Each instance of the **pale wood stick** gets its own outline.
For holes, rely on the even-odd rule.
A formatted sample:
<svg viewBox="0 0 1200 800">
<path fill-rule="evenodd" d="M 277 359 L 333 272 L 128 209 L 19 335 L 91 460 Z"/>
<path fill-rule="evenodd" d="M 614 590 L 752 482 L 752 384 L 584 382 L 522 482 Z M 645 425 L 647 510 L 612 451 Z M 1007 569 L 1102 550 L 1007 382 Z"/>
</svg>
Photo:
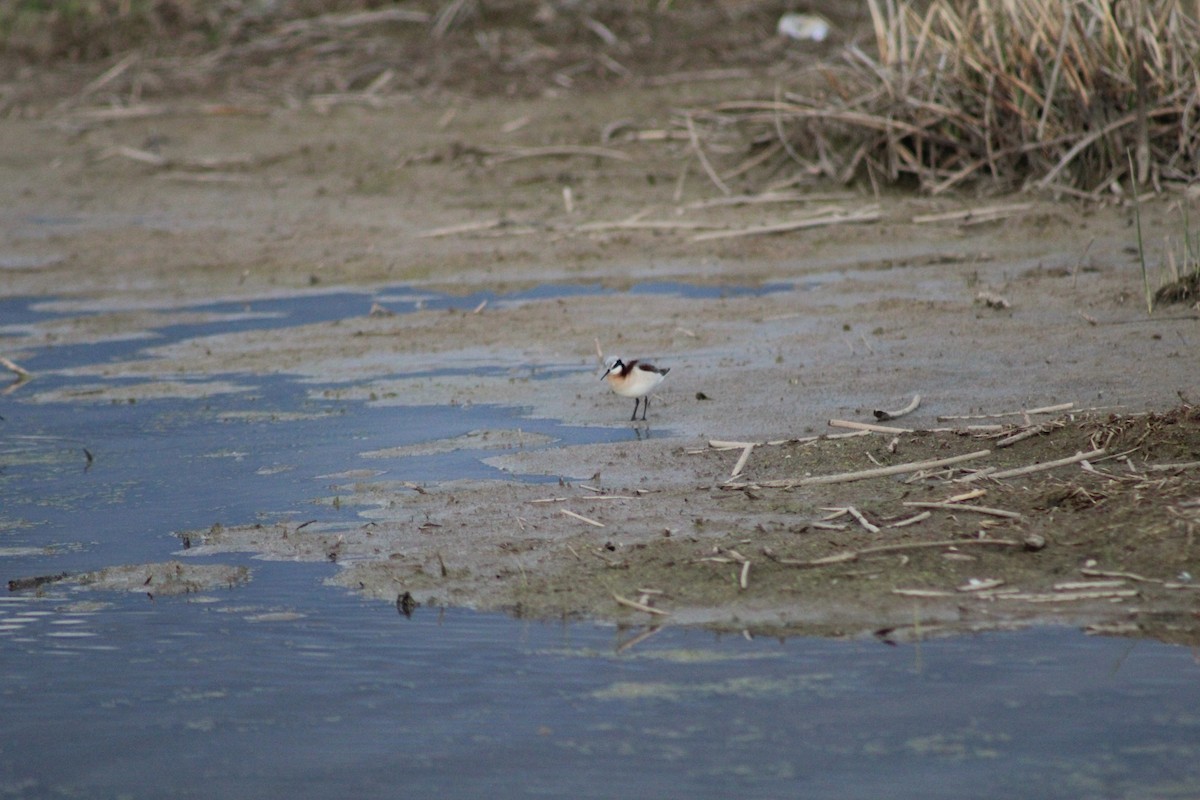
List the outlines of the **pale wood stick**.
<svg viewBox="0 0 1200 800">
<path fill-rule="evenodd" d="M 739 586 L 742 591 L 748 588 L 748 577 L 751 564 L 750 560 L 745 560 L 742 564 L 742 566 L 739 578 Z"/>
<path fill-rule="evenodd" d="M 744 563 L 749 560 L 735 549 L 730 548 L 723 551 L 730 557 L 739 563 Z"/>
<path fill-rule="evenodd" d="M 984 476 L 979 474 L 978 478 L 987 477 L 994 479 L 1000 479 L 1014 477 L 1052 469 L 1096 458 L 1104 454 L 1106 450 L 1102 448 L 1085 453 L 1078 453 L 1072 456 L 1048 462 L 1012 469 L 994 472 Z M 961 482 L 970 482 L 977 478 L 975 474 L 962 479 Z"/>
<path fill-rule="evenodd" d="M 1023 430 L 1001 439 L 995 442 L 997 448 L 1007 447 L 1029 438 L 1049 432 L 1061 426 L 1050 423 L 1044 423 Z"/>
<path fill-rule="evenodd" d="M 576 513 L 568 509 L 560 509 L 561 513 L 596 527 L 602 528 L 606 527 L 605 524 Z"/>
<path fill-rule="evenodd" d="M 967 511 L 985 515 L 1022 521 L 1024 517 L 1020 513 L 991 507 L 970 505 L 963 503 L 939 502 L 905 501 L 902 505 L 918 508 L 935 509 L 957 511 Z"/>
<path fill-rule="evenodd" d="M 163 105 L 141 104 L 136 106 L 114 107 L 104 107 L 79 110 L 72 115 L 76 117 L 99 122 L 132 120 L 165 115 L 170 113 L 170 108 Z"/>
<path fill-rule="evenodd" d="M 1017 204 L 1005 204 L 973 209 L 916 216 L 911 219 L 914 224 L 922 224 L 947 221 L 967 221 L 987 219 L 994 219 L 1027 211 L 1033 207 L 1033 203 L 1021 203 Z"/>
<path fill-rule="evenodd" d="M 647 129 L 630 132 L 623 137 L 633 141 L 684 141 L 690 138 L 686 131 L 676 131 L 661 129 Z"/>
<path fill-rule="evenodd" d="M 416 238 L 435 238 L 489 230 L 497 228 L 505 223 L 501 217 L 477 222 L 472 222 L 432 229 L 415 234 Z"/>
<path fill-rule="evenodd" d="M 989 419 L 1001 418 L 1011 416 L 1020 416 L 1038 414 L 1045 414 L 1074 409 L 1074 402 L 1060 404 L 1019 411 L 972 415 L 941 415 L 937 417 L 938 421 Z"/>
<path fill-rule="evenodd" d="M 1186 462 L 1170 464 L 1145 465 L 1141 468 L 1145 471 L 1152 472 L 1180 471 L 1200 468 L 1200 461 L 1194 461 L 1190 462 Z"/>
<path fill-rule="evenodd" d="M 1048 593 L 1012 594 L 997 594 L 998 599 L 1013 600 L 1034 603 L 1074 602 L 1089 600 L 1105 600 L 1131 598 L 1138 596 L 1139 592 L 1134 589 L 1116 590 Z"/>
<path fill-rule="evenodd" d="M 846 551 L 814 560 L 803 560 L 780 558 L 764 551 L 775 563 L 787 566 L 804 567 L 826 566 L 856 561 L 863 556 L 924 549 L 970 546 L 987 546 L 1017 548 L 1025 548 L 1025 542 L 1005 539 L 962 539 L 875 546 L 856 551 Z"/>
<path fill-rule="evenodd" d="M 709 230 L 719 227 L 714 224 L 695 221 L 629 220 L 620 221 L 583 223 L 574 227 L 575 232 L 598 232 L 610 230 Z"/>
<path fill-rule="evenodd" d="M 607 148 L 591 146 L 571 145 L 517 148 L 499 152 L 488 159 L 490 164 L 500 164 L 528 158 L 565 157 L 578 156 L 604 158 L 625 161 L 633 161 L 632 157 L 624 152 Z"/>
<path fill-rule="evenodd" d="M 877 533 L 881 530 L 879 527 L 873 524 L 859 511 L 854 506 L 850 506 L 845 509 L 853 517 L 867 530 L 872 533 Z"/>
<path fill-rule="evenodd" d="M 893 594 L 912 597 L 935 598 L 950 597 L 954 597 L 954 592 L 943 590 L 921 589 L 899 588 L 895 588 L 891 590 Z"/>
<path fill-rule="evenodd" d="M 693 236 L 690 241 L 699 242 L 736 237 L 784 233 L 816 227 L 873 222 L 883 218 L 879 211 L 864 211 L 847 214 L 829 215 L 813 218 L 726 231 L 714 231 Z"/>
<path fill-rule="evenodd" d="M 957 456 L 927 461 L 911 462 L 855 472 L 844 473 L 795 479 L 758 482 L 758 486 L 766 488 L 791 488 L 801 486 L 820 485 L 847 482 L 906 473 L 952 465 L 990 455 L 992 451 L 986 449 Z"/>
<path fill-rule="evenodd" d="M 663 616 L 667 616 L 671 613 L 624 597 L 614 592 L 612 594 L 615 601 L 621 605 L 650 614 Z"/>
<path fill-rule="evenodd" d="M 968 475 L 957 478 L 952 482 L 959 483 L 970 482 L 982 479 L 990 476 L 995 473 L 996 467 L 992 466 L 988 466 Z"/>
<path fill-rule="evenodd" d="M 891 523 L 886 527 L 895 528 L 906 527 L 923 521 L 931 517 L 932 515 L 930 511 L 923 511 L 915 515 L 906 519 Z"/>
<path fill-rule="evenodd" d="M 706 155 L 700 143 L 691 114 L 686 114 L 684 118 L 691 145 L 699 160 L 703 169 L 715 186 L 726 196 L 732 193 L 713 168 Z"/>
<path fill-rule="evenodd" d="M 882 553 L 899 552 L 908 550 L 947 547 L 972 546 L 985 546 L 1026 548 L 1025 542 L 1007 539 L 962 539 L 960 540 L 948 540 L 929 542 L 907 543 L 875 546 L 857 551 L 859 555 L 869 555 Z"/>
<path fill-rule="evenodd" d="M 959 427 L 939 427 L 922 429 L 922 433 L 952 433 L 958 435 L 974 435 L 988 433 L 994 433 L 1003 431 L 1006 426 L 1002 424 L 976 424 Z"/>
<path fill-rule="evenodd" d="M 1073 591 L 1103 589 L 1120 588 L 1126 584 L 1126 579 L 1121 578 L 1117 579 L 1086 581 L 1072 581 L 1057 583 L 1052 586 L 1054 591 Z"/>
<path fill-rule="evenodd" d="M 741 454 L 734 466 L 730 476 L 730 480 L 737 478 L 741 473 L 755 445 L 751 443 L 746 445 L 743 449 Z"/>
<path fill-rule="evenodd" d="M 957 503 L 985 496 L 989 490 L 981 488 L 962 493 L 946 498 L 945 503 Z"/>
<path fill-rule="evenodd" d="M 829 427 L 845 428 L 849 429 L 891 434 L 912 433 L 913 429 L 886 426 L 870 423 L 866 423 L 847 420 L 831 419 L 827 423 Z"/>
<path fill-rule="evenodd" d="M 980 580 L 972 579 L 967 583 L 956 587 L 956 591 L 966 593 L 989 591 L 1004 585 L 1004 581 L 999 579 L 984 579 Z"/>
<path fill-rule="evenodd" d="M 901 409 L 894 411 L 875 410 L 873 413 L 877 420 L 882 421 L 887 421 L 898 418 L 913 412 L 919 407 L 921 400 L 921 394 L 915 394 L 909 404 Z"/>
<path fill-rule="evenodd" d="M 89 96 L 117 78 L 141 58 L 140 51 L 134 51 L 122 59 L 99 76 L 87 84 L 72 100 L 77 101 Z"/>
<path fill-rule="evenodd" d="M 1083 568 L 1079 571 L 1084 575 L 1090 577 L 1115 578 L 1127 579 L 1139 582 L 1160 583 L 1165 582 L 1159 579 L 1146 577 L 1135 573 L 1120 571 L 1105 570 L 1090 568 Z"/>
<path fill-rule="evenodd" d="M 710 448 L 719 449 L 742 449 L 754 446 L 759 443 L 739 441 L 715 440 L 709 440 L 709 444 Z"/>
<path fill-rule="evenodd" d="M 806 445 L 825 440 L 837 440 L 871 435 L 871 431 L 857 430 L 845 433 L 824 434 L 813 436 L 789 439 L 773 440 L 765 442 L 749 442 L 718 440 L 709 440 L 709 450 L 726 450 L 741 449 L 750 444 L 758 446 Z M 688 454 L 697 454 L 708 452 L 708 450 L 689 450 Z"/>
</svg>

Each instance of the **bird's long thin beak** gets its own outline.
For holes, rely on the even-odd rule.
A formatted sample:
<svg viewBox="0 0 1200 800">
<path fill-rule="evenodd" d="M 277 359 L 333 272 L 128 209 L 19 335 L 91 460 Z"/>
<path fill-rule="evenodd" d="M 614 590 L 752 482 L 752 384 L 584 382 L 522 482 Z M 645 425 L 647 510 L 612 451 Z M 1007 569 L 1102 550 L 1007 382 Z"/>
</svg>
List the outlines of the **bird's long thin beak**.
<svg viewBox="0 0 1200 800">
<path fill-rule="evenodd" d="M 611 368 L 609 368 L 600 376 L 600 380 L 604 380 L 611 371 Z"/>
</svg>

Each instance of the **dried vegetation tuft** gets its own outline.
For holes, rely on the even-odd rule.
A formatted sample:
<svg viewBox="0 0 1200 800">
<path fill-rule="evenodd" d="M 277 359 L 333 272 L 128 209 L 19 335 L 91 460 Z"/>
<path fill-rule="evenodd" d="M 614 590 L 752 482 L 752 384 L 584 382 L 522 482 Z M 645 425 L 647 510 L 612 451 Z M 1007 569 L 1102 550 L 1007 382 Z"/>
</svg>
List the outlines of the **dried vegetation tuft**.
<svg viewBox="0 0 1200 800">
<path fill-rule="evenodd" d="M 1127 184 L 1132 169 L 1138 185 L 1191 181 L 1200 151 L 1200 130 L 1197 87 L 1200 70 L 1200 10 L 1175 0 L 1110 3 L 1103 0 L 935 0 L 929 3 L 870 0 L 875 52 L 847 45 L 840 63 L 823 64 L 808 75 L 809 90 L 781 92 L 773 99 L 724 103 L 688 118 L 708 136 L 728 135 L 732 127 L 751 138 L 760 154 L 751 157 L 759 169 L 788 173 L 771 188 L 817 178 L 847 183 L 865 177 L 875 184 L 914 184 L 933 194 L 969 183 L 986 183 L 1001 191 L 1029 185 L 1092 196 Z"/>
</svg>

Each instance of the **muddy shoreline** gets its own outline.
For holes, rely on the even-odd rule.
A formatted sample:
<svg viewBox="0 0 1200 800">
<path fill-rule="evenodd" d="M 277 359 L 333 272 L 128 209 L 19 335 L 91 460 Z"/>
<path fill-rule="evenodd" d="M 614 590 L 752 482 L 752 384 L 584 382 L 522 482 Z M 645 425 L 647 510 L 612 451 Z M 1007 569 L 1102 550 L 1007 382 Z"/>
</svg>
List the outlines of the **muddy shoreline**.
<svg viewBox="0 0 1200 800">
<path fill-rule="evenodd" d="M 500 159 L 479 154 L 595 140 L 607 124 L 629 116 L 644 130 L 664 126 L 673 106 L 737 94 L 762 94 L 769 76 L 753 72 L 737 80 L 531 98 L 395 97 L 374 106 L 216 114 L 186 97 L 154 117 L 89 119 L 78 107 L 7 122 L 0 131 L 2 297 L 38 297 L 68 318 L 3 328 L 0 353 L 18 364 L 27 353 L 64 344 L 147 339 L 139 356 L 70 371 L 96 385 L 47 391 L 34 379 L 8 395 L 8 403 L 110 402 L 240 391 L 230 376 L 294 375 L 312 383 L 314 396 L 389 406 L 492 403 L 525 408 L 532 417 L 625 429 L 628 405 L 596 381 L 596 341 L 609 353 L 651 357 L 672 369 L 648 421 L 620 444 L 560 446 L 507 430 L 428 445 L 439 451 L 476 449 L 512 481 L 396 484 L 383 479 L 337 484 L 336 497 L 362 508 L 355 528 L 256 526 L 189 532 L 190 554 L 234 550 L 281 558 L 336 559 L 340 584 L 391 603 L 407 592 L 420 602 L 558 616 L 836 635 L 1059 622 L 1195 642 L 1199 471 L 1148 469 L 1200 459 L 1200 422 L 1189 403 L 1200 391 L 1194 355 L 1200 319 L 1185 303 L 1146 314 L 1129 210 L 1038 197 L 934 199 L 822 191 L 781 205 L 721 204 L 684 142 L 612 142 L 623 158 L 575 154 Z M 1087 451 L 1097 430 L 1119 430 L 1090 474 L 1077 464 L 1011 481 L 981 480 L 981 503 L 1020 514 L 1019 519 L 940 511 L 919 524 L 887 527 L 914 515 L 912 502 L 942 502 L 957 493 L 961 471 L 909 484 L 892 477 L 821 488 L 766 489 L 757 484 L 993 448 L 968 434 L 920 432 L 949 426 L 938 418 L 1065 404 L 1072 409 L 1048 417 L 999 419 L 1013 428 L 1046 422 L 1047 430 L 989 458 L 1001 470 Z M 361 309 L 340 319 L 154 344 L 153 328 L 197 321 L 204 303 L 261 299 L 361 290 Z M 830 418 L 873 422 L 873 409 L 902 407 L 916 393 L 923 404 L 900 425 L 918 432 L 766 446 L 827 433 Z M 397 313 L 370 298 L 381 286 L 399 292 L 494 293 L 488 303 Z M 772 235 L 702 236 L 866 210 L 873 218 Z M 807 568 L 788 565 L 886 545 L 949 540 L 962 543 Z M 1176 197 L 1142 208 L 1147 242 L 1177 233 Z M 740 450 L 714 450 L 712 440 L 757 443 L 734 489 L 727 484 Z M 1045 539 L 1040 550 L 979 546 L 980 535 L 998 540 Z M 928 214 L 1002 206 L 1016 210 L 922 222 Z M 129 156 L 149 141 L 168 156 L 161 164 Z M 1027 599 L 1006 599 L 972 582 L 1000 581 Z M 558 477 L 558 488 L 521 481 L 528 475 Z M 825 509 L 853 507 L 877 532 L 855 519 Z M 346 472 L 377 466 L 365 451 Z M 548 286 L 544 298 L 510 294 Z M 616 597 L 670 614 L 636 610 Z"/>
</svg>

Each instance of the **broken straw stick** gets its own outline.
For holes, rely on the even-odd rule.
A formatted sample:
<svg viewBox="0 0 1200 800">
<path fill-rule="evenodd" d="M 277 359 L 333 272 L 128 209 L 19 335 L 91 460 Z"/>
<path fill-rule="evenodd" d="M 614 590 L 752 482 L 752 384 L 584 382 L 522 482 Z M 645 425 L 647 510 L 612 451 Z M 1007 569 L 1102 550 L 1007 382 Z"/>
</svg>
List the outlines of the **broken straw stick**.
<svg viewBox="0 0 1200 800">
<path fill-rule="evenodd" d="M 801 560 L 773 557 L 774 562 L 785 566 L 804 567 L 825 566 L 856 561 L 863 556 L 922 549 L 932 549 L 948 547 L 975 546 L 987 546 L 1021 548 L 1027 547 L 1024 542 L 1005 539 L 962 539 L 875 546 L 856 551 L 848 551 L 813 560 Z"/>
<path fill-rule="evenodd" d="M 913 516 L 890 524 L 886 527 L 895 528 L 906 527 L 923 521 L 931 517 L 932 515 L 930 511 L 923 511 Z"/>
<path fill-rule="evenodd" d="M 690 143 L 706 174 L 723 195 L 728 196 L 732 194 L 731 190 L 721 179 L 712 166 L 700 143 L 691 114 L 685 114 L 684 118 Z"/>
<path fill-rule="evenodd" d="M 919 407 L 921 400 L 921 394 L 915 394 L 909 404 L 903 408 L 895 411 L 874 410 L 873 413 L 877 420 L 882 421 L 888 421 L 908 414 L 914 411 Z"/>
<path fill-rule="evenodd" d="M 1150 472 L 1180 471 L 1200 468 L 1200 461 L 1192 461 L 1190 462 L 1185 462 L 1165 464 L 1149 465 L 1144 465 L 1141 467 L 1143 471 Z"/>
<path fill-rule="evenodd" d="M 1037 414 L 1047 414 L 1074 409 L 1074 402 L 1060 404 L 1012 412 L 1002 412 L 990 414 L 964 415 L 941 415 L 937 417 L 938 421 L 993 419 L 1011 416 L 1021 416 Z"/>
<path fill-rule="evenodd" d="M 1047 593 L 1033 593 L 1005 594 L 997 595 L 998 599 L 1021 601 L 1031 603 L 1075 602 L 1090 600 L 1116 600 L 1135 597 L 1140 593 L 1135 589 L 1115 589 L 1113 590 L 1069 592 Z"/>
<path fill-rule="evenodd" d="M 847 420 L 831 419 L 826 423 L 831 427 L 836 427 L 880 433 L 896 434 L 907 433 L 912 433 L 913 429 L 887 426 L 880 425 L 872 423 L 865 423 Z"/>
<path fill-rule="evenodd" d="M 603 147 L 572 145 L 514 148 L 507 150 L 500 150 L 488 158 L 488 164 L 501 164 L 523 159 L 579 156 L 611 159 L 625 161 L 633 161 L 632 156 L 620 151 Z"/>
<path fill-rule="evenodd" d="M 623 220 L 619 221 L 600 221 L 582 224 L 575 226 L 574 231 L 579 233 L 592 232 L 601 232 L 611 230 L 710 230 L 717 227 L 715 224 L 691 221 L 650 220 Z"/>
<path fill-rule="evenodd" d="M 560 509 L 561 513 L 567 516 L 574 518 L 591 525 L 601 528 L 606 527 L 605 524 L 579 514 L 564 508 L 565 509 Z"/>
<path fill-rule="evenodd" d="M 670 613 L 630 599 L 613 592 L 612 596 L 617 603 L 636 610 L 655 615 L 666 616 Z"/>
<path fill-rule="evenodd" d="M 869 521 L 858 509 L 853 506 L 848 506 L 845 510 L 870 533 L 878 533 L 881 529 Z"/>
<path fill-rule="evenodd" d="M 1019 521 L 1023 521 L 1024 517 L 1020 513 L 992 507 L 980 506 L 975 506 L 963 503 L 911 501 L 905 501 L 902 505 L 918 508 L 958 511 L 968 511 L 985 515 L 1000 517 Z"/>
<path fill-rule="evenodd" d="M 503 218 L 494 218 L 488 220 L 441 227 L 420 232 L 415 234 L 416 238 L 437 238 L 462 234 L 478 232 L 500 228 L 505 222 Z"/>
<path fill-rule="evenodd" d="M 745 445 L 739 458 L 734 466 L 730 476 L 730 480 L 737 478 L 742 471 L 749 457 L 755 446 L 752 442 Z"/>
<path fill-rule="evenodd" d="M 844 433 L 823 434 L 814 436 L 756 442 L 717 440 L 709 440 L 707 449 L 690 450 L 685 452 L 692 454 L 698 454 L 714 450 L 720 451 L 742 449 L 748 445 L 762 446 L 807 445 L 820 441 L 853 438 L 870 435 L 872 431 L 862 430 L 857 430 Z"/>
<path fill-rule="evenodd" d="M 1096 458 L 1104 454 L 1106 450 L 1102 448 L 1085 453 L 1078 453 L 1072 456 L 1048 462 L 1012 469 L 994 472 L 986 475 L 979 473 L 962 478 L 960 482 L 969 482 L 986 477 L 994 479 L 1009 478 L 1047 470 Z"/>
<path fill-rule="evenodd" d="M 1047 422 L 1032 426 L 1020 431 L 1007 436 L 995 442 L 997 448 L 1007 447 L 1029 438 L 1051 432 L 1051 431 L 1062 427 L 1062 423 L 1056 424 L 1056 421 L 1047 421 Z"/>
<path fill-rule="evenodd" d="M 880 221 L 882 215 L 877 211 L 867 211 L 848 214 L 838 214 L 759 226 L 753 226 L 741 229 L 708 232 L 693 236 L 689 241 L 698 242 L 737 237 L 783 233 L 817 227 Z"/>
<path fill-rule="evenodd" d="M 948 221 L 980 221 L 985 219 L 989 220 L 1020 213 L 1033 208 L 1033 203 L 1020 203 L 990 206 L 981 208 L 914 216 L 911 221 L 915 224 L 921 224 Z"/>
<path fill-rule="evenodd" d="M 1080 573 L 1089 577 L 1114 578 L 1126 579 L 1141 582 L 1156 583 L 1160 584 L 1166 582 L 1160 579 L 1147 577 L 1132 572 L 1098 569 L 1085 567 L 1080 569 Z"/>
<path fill-rule="evenodd" d="M 800 486 L 822 485 L 847 482 L 906 473 L 952 465 L 990 455 L 993 451 L 985 449 L 962 455 L 929 461 L 910 462 L 884 467 L 853 472 L 786 480 L 764 481 L 756 484 L 763 488 L 792 488 Z"/>
<path fill-rule="evenodd" d="M 709 440 L 709 447 L 713 449 L 723 450 L 742 449 L 759 444 L 755 442 L 720 440 Z"/>
</svg>

